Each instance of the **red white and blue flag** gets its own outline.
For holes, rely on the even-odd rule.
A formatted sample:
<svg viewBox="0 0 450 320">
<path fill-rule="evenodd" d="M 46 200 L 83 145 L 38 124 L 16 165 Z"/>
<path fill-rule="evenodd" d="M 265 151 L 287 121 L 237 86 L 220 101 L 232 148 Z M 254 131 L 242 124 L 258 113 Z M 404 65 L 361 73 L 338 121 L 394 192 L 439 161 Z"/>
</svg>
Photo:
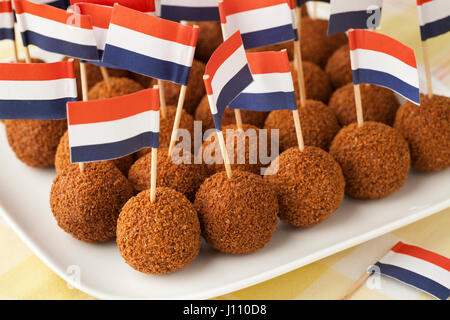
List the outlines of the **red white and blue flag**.
<svg viewBox="0 0 450 320">
<path fill-rule="evenodd" d="M 119 158 L 135 152 L 145 147 L 157 148 L 159 143 L 159 89 L 146 89 L 135 93 L 109 99 L 80 102 L 72 102 L 67 104 L 68 127 L 69 143 L 72 163 L 100 161 Z"/>
<path fill-rule="evenodd" d="M 135 10 L 154 15 L 156 11 L 155 8 L 155 0 L 70 0 L 72 5 L 81 2 L 85 2 L 100 5 L 108 6 L 113 7 L 116 3 L 118 4 Z"/>
<path fill-rule="evenodd" d="M 10 0 L 0 0 L 0 40 L 4 40 L 6 39 L 13 40 L 15 39 L 14 28 L 14 16 L 12 8 L 12 5 Z"/>
<path fill-rule="evenodd" d="M 219 21 L 220 19 L 218 7 L 218 0 L 160 0 L 161 5 L 160 18 L 176 21 L 186 20 L 187 21 Z"/>
<path fill-rule="evenodd" d="M 289 4 L 287 0 L 268 0 L 264 1 L 256 0 L 223 0 L 219 5 L 219 10 L 224 38 L 225 38 L 239 30 L 241 34 L 245 49 L 248 49 L 295 40 L 296 36 L 293 26 L 292 13 Z"/>
<path fill-rule="evenodd" d="M 450 31 L 450 1 L 446 0 L 417 0 L 420 28 L 422 41 L 441 35 Z"/>
<path fill-rule="evenodd" d="M 372 29 L 377 28 L 380 24 L 383 0 L 331 0 L 330 15 L 328 27 L 328 35 L 344 32 L 350 29 Z"/>
<path fill-rule="evenodd" d="M 21 33 L 24 45 L 35 45 L 44 50 L 61 54 L 85 60 L 98 60 L 98 53 L 92 25 L 89 17 L 75 13 L 70 13 L 64 10 L 43 4 L 37 4 L 23 0 L 14 0 L 18 27 Z"/>
<path fill-rule="evenodd" d="M 254 81 L 245 89 L 229 104 L 229 108 L 258 111 L 267 111 L 287 109 L 288 110 L 296 110 L 297 106 L 291 71 L 288 56 L 286 50 L 276 52 L 271 51 L 252 53 L 247 53 L 247 59 Z"/>
<path fill-rule="evenodd" d="M 221 125 L 222 117 L 227 106 L 246 88 L 254 81 L 249 67 L 240 32 L 237 31 L 220 45 L 212 55 L 206 66 L 204 81 L 212 114 L 216 129 L 221 132 Z"/>
<path fill-rule="evenodd" d="M 368 83 L 388 88 L 396 92 L 405 98 L 416 104 L 420 104 L 419 84 L 418 73 L 414 50 L 408 47 L 396 40 L 385 35 L 379 34 L 375 32 L 366 30 L 350 30 L 348 34 L 350 47 L 351 65 L 353 73 L 353 84 Z"/>
<path fill-rule="evenodd" d="M 66 102 L 77 101 L 77 88 L 73 60 L 53 63 L 31 63 L 27 64 L 9 63 L 4 63 L 0 64 L 0 119 L 34 119 L 49 120 L 62 119 L 66 118 Z"/>
<path fill-rule="evenodd" d="M 430 251 L 413 245 L 409 245 L 399 241 L 380 261 L 375 264 L 380 270 L 381 274 L 400 281 L 432 295 L 439 299 L 446 300 L 450 295 L 450 259 Z"/>
<path fill-rule="evenodd" d="M 193 60 L 198 34 L 198 28 L 183 25 L 179 23 L 163 19 L 115 4 L 107 36 L 103 58 L 103 62 L 112 65 L 151 77 L 176 83 L 187 85 L 189 75 Z"/>
</svg>

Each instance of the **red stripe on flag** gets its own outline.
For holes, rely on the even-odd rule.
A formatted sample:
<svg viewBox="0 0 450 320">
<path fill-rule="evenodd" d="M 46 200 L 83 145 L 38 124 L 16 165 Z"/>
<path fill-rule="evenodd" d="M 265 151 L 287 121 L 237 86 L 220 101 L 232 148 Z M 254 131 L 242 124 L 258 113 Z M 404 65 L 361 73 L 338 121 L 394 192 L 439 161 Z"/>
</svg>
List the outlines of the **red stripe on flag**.
<svg viewBox="0 0 450 320">
<path fill-rule="evenodd" d="M 129 8 L 143 12 L 155 12 L 155 5 L 154 0 L 70 0 L 71 4 L 80 3 L 80 2 L 89 3 L 100 5 L 110 6 L 112 7 L 116 3 Z"/>
<path fill-rule="evenodd" d="M 435 253 L 431 251 L 415 246 L 406 244 L 400 241 L 390 250 L 394 251 L 394 252 L 412 256 L 419 259 L 423 260 L 436 265 L 450 272 L 450 259 L 443 256 Z"/>
<path fill-rule="evenodd" d="M 75 12 L 85 15 L 90 16 L 91 18 L 92 25 L 99 28 L 108 29 L 111 18 L 112 11 L 112 7 L 107 6 L 88 3 L 78 3 L 73 6 Z"/>
<path fill-rule="evenodd" d="M 237 31 L 217 48 L 212 55 L 209 60 L 206 66 L 205 71 L 205 75 L 209 75 L 209 81 L 211 82 L 215 74 L 221 65 L 240 47 L 243 46 L 241 35 L 239 31 Z"/>
<path fill-rule="evenodd" d="M 78 125 L 83 124 L 104 122 L 118 120 L 136 115 L 148 111 L 159 111 L 159 90 L 157 89 L 150 88 L 126 95 L 109 99 L 87 101 L 85 102 L 71 102 L 67 103 L 67 107 L 68 121 L 69 125 Z"/>
<path fill-rule="evenodd" d="M 91 21 L 89 16 L 82 15 L 74 13 L 70 13 L 66 11 L 49 5 L 43 4 L 34 3 L 22 0 L 14 0 L 14 5 L 16 14 L 21 14 L 26 13 L 57 22 L 85 29 L 92 29 Z"/>
<path fill-rule="evenodd" d="M 10 1 L 0 1 L 0 13 L 3 13 L 12 12 L 12 6 Z"/>
<path fill-rule="evenodd" d="M 282 4 L 288 4 L 287 0 L 263 0 L 265 1 L 257 0 L 224 0 L 223 4 L 223 9 L 225 10 L 226 16 L 242 12 L 254 10 Z"/>
<path fill-rule="evenodd" d="M 291 72 L 290 67 L 287 51 L 283 50 L 284 51 L 269 51 L 263 52 L 247 53 L 247 58 L 252 75 L 253 74 L 258 74 L 281 73 L 286 73 Z"/>
<path fill-rule="evenodd" d="M 66 78 L 75 78 L 74 61 L 59 61 L 61 62 L 49 63 L 31 63 L 27 64 L 17 63 L 0 63 L 0 81 L 41 81 L 54 80 Z"/>
<path fill-rule="evenodd" d="M 363 49 L 375 51 L 384 53 L 394 57 L 411 66 L 417 69 L 416 58 L 415 60 L 414 50 L 406 46 L 400 42 L 388 36 L 371 31 L 367 30 L 361 30 L 349 30 L 348 36 L 349 40 L 350 50 Z"/>
<path fill-rule="evenodd" d="M 179 43 L 185 45 L 195 47 L 197 42 L 198 34 L 198 28 L 183 25 L 179 23 L 163 19 L 153 16 L 116 4 L 114 7 L 111 20 L 111 23 L 117 25 L 151 36 L 165 40 Z"/>
<path fill-rule="evenodd" d="M 417 5 L 419 6 L 425 3 L 431 2 L 435 0 L 417 0 Z"/>
</svg>

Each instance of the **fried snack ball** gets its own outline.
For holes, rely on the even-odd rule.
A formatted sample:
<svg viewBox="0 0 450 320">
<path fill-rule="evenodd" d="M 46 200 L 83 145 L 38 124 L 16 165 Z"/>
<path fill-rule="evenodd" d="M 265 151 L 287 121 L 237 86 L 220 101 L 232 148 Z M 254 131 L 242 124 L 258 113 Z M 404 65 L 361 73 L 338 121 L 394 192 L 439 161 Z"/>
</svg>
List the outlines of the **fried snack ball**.
<svg viewBox="0 0 450 320">
<path fill-rule="evenodd" d="M 55 153 L 61 137 L 67 129 L 67 119 L 61 120 L 4 120 L 5 127 L 9 145 L 15 153 L 17 158 L 29 166 L 34 167 L 49 167 L 55 165 Z"/>
<path fill-rule="evenodd" d="M 324 68 L 328 59 L 333 53 L 337 49 L 348 42 L 347 37 L 345 33 L 340 33 L 329 36 L 327 35 L 328 25 L 328 20 L 314 19 L 306 17 L 301 19 L 301 31 L 300 42 L 301 46 L 302 60 L 310 61 L 318 65 L 322 68 Z"/>
<path fill-rule="evenodd" d="M 184 108 L 189 114 L 194 115 L 195 110 L 203 96 L 207 93 L 206 92 L 203 81 L 203 76 L 205 72 L 205 64 L 202 62 L 194 59 L 190 73 L 185 97 Z M 164 86 L 166 100 L 166 104 L 171 105 L 177 105 L 180 93 L 181 85 L 165 81 Z"/>
<path fill-rule="evenodd" d="M 410 167 L 411 160 L 408 145 L 402 136 L 394 129 L 384 124 L 376 122 L 364 122 L 363 127 L 358 127 L 356 123 L 351 124 L 345 127 L 337 134 L 332 143 L 330 149 L 330 153 L 340 165 L 343 171 L 346 182 L 346 193 L 353 198 L 362 199 L 377 199 L 385 197 L 393 193 L 401 188 L 406 180 Z"/>
<path fill-rule="evenodd" d="M 327 151 L 334 137 L 340 129 L 340 125 L 331 109 L 320 101 L 306 100 L 306 104 L 299 111 L 301 126 L 305 145 L 311 146 L 315 146 Z M 297 137 L 295 129 L 292 111 L 286 110 L 277 110 L 270 113 L 266 120 L 264 127 L 266 129 L 279 129 L 279 141 L 280 153 L 290 148 L 298 145 Z"/>
<path fill-rule="evenodd" d="M 207 63 L 212 54 L 216 49 L 223 41 L 222 33 L 221 29 L 220 22 L 214 21 L 208 21 L 204 22 L 196 22 L 190 24 L 195 24 L 199 26 L 199 33 L 195 53 L 195 59 Z"/>
<path fill-rule="evenodd" d="M 82 173 L 78 167 L 69 166 L 63 169 L 53 182 L 50 195 L 50 203 L 53 214 L 60 228 L 79 240 L 92 243 L 109 241 L 115 237 L 117 221 L 121 208 L 133 195 L 133 188 L 125 176 L 110 162 L 85 163 Z"/>
<path fill-rule="evenodd" d="M 279 215 L 280 219 L 296 227 L 306 227 L 315 225 L 327 219 L 331 214 L 337 210 L 344 198 L 345 186 L 345 181 L 341 168 L 331 155 L 321 149 L 316 147 L 306 146 L 302 152 L 297 146 L 285 151 L 276 158 L 266 172 L 264 178 L 273 185 L 277 192 L 279 207 Z"/>
<path fill-rule="evenodd" d="M 110 77 L 109 80 L 111 89 L 109 89 L 105 81 L 101 81 L 95 84 L 94 87 L 89 90 L 88 95 L 89 100 L 107 99 L 133 93 L 143 89 L 141 85 L 135 81 L 129 78 L 124 77 L 120 78 L 114 77 Z"/>
<path fill-rule="evenodd" d="M 210 175 L 210 171 L 207 169 L 205 164 L 194 164 L 193 154 L 182 154 L 182 150 L 174 149 L 173 156 L 169 157 L 168 152 L 168 148 L 158 148 L 157 153 L 157 185 L 161 187 L 167 187 L 177 191 L 183 194 L 192 202 L 194 201 L 196 192 L 205 179 Z M 151 174 L 150 168 L 152 155 L 149 153 L 140 158 L 134 163 L 129 171 L 128 178 L 136 191 L 142 191 L 150 188 Z"/>
<path fill-rule="evenodd" d="M 224 140 L 227 146 L 228 155 L 231 163 L 232 170 L 247 171 L 252 172 L 256 174 L 260 174 L 260 170 L 263 165 L 260 161 L 259 152 L 259 142 L 260 136 L 258 127 L 246 124 L 243 124 L 242 131 L 238 129 L 236 125 L 231 125 L 223 126 L 222 129 Z M 209 157 L 211 156 L 211 160 L 217 159 L 219 163 L 207 164 L 210 170 L 217 172 L 225 170 L 222 154 L 220 151 L 220 145 L 219 145 L 216 132 L 214 132 L 203 144 L 202 148 L 205 161 L 209 161 Z M 267 148 L 270 152 L 270 132 L 267 135 Z M 235 138 L 233 140 L 227 141 L 227 135 L 229 139 Z M 215 154 L 217 150 L 219 154 Z"/>
<path fill-rule="evenodd" d="M 64 169 L 69 166 L 73 166 L 78 169 L 78 164 L 72 164 L 70 161 L 70 152 L 68 132 L 67 130 L 61 138 L 56 150 L 55 161 L 55 167 L 57 174 L 61 174 Z M 110 162 L 114 164 L 126 177 L 130 168 L 134 161 L 134 155 L 129 155 L 124 157 L 106 162 Z"/>
<path fill-rule="evenodd" d="M 347 44 L 338 48 L 331 56 L 328 60 L 326 65 L 325 70 L 332 84 L 335 89 L 339 88 L 353 81 L 353 76 L 351 66 L 349 45 Z"/>
<path fill-rule="evenodd" d="M 407 102 L 398 109 L 394 126 L 402 135 L 408 143 L 410 148 L 412 161 L 412 167 L 421 171 L 438 171 L 450 167 L 450 98 L 434 94 L 431 98 L 421 94 L 421 105 L 417 106 L 410 102 Z"/>
<path fill-rule="evenodd" d="M 396 113 L 399 107 L 399 103 L 395 95 L 391 90 L 378 86 L 367 84 L 361 84 L 360 87 L 364 120 L 369 121 L 374 121 L 383 123 L 392 126 L 394 122 Z M 329 106 L 335 114 L 341 126 L 345 126 L 349 124 L 357 121 L 356 116 L 356 108 L 353 83 L 348 83 L 334 92 L 329 102 Z"/>
<path fill-rule="evenodd" d="M 170 143 L 171 136 L 176 113 L 176 106 L 166 106 L 166 117 L 164 118 L 160 115 L 159 138 L 159 147 L 168 147 Z M 184 110 L 182 110 L 179 128 L 188 130 L 193 141 L 194 133 L 194 121 L 193 117 Z M 151 148 L 144 148 L 137 152 L 137 158 L 141 157 L 147 154 L 151 151 Z"/>
<path fill-rule="evenodd" d="M 195 120 L 202 121 L 202 126 L 204 132 L 208 129 L 214 128 L 214 121 L 213 121 L 209 104 L 207 95 L 205 95 L 200 102 L 196 110 L 195 115 Z M 263 127 L 265 119 L 269 113 L 267 112 L 252 111 L 246 110 L 240 110 L 241 114 L 242 122 L 246 124 L 252 125 L 259 128 Z M 236 123 L 235 113 L 233 109 L 226 108 L 224 114 L 222 118 L 222 125 L 224 126 Z"/>
<path fill-rule="evenodd" d="M 307 61 L 303 61 L 302 66 L 303 64 L 304 80 L 305 84 L 306 98 L 308 99 L 321 101 L 326 104 L 331 96 L 332 94 L 332 87 L 329 79 L 327 74 L 317 65 L 311 62 Z M 297 66 L 291 63 L 291 67 L 294 85 L 294 89 L 296 94 L 296 98 L 300 100 L 298 84 Z"/>
<path fill-rule="evenodd" d="M 141 272 L 151 274 L 164 274 L 184 268 L 197 256 L 200 250 L 201 243 L 199 219 L 193 206 L 185 196 L 169 188 L 161 187 L 156 189 L 156 196 L 154 204 L 150 200 L 150 190 L 143 191 L 128 201 L 121 211 L 117 224 L 117 243 L 120 253 L 126 262 L 133 268 Z"/>
<path fill-rule="evenodd" d="M 203 237 L 213 247 L 222 252 L 234 254 L 244 254 L 253 252 L 264 247 L 270 240 L 278 223 L 278 205 L 276 193 L 270 185 L 263 180 L 261 176 L 245 171 L 233 171 L 232 179 L 228 179 L 226 173 L 222 171 L 217 173 L 205 180 L 197 193 L 194 205 L 198 213 Z"/>
</svg>

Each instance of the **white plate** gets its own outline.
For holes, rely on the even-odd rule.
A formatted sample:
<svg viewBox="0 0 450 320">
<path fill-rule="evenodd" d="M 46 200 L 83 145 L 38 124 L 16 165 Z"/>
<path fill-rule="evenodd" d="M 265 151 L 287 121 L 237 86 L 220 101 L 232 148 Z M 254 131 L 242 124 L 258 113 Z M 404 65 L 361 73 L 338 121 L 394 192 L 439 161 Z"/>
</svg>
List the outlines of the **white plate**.
<svg viewBox="0 0 450 320">
<path fill-rule="evenodd" d="M 450 169 L 435 173 L 420 173 L 412 171 L 402 189 L 385 199 L 374 201 L 361 201 L 347 198 L 337 212 L 320 225 L 305 229 L 296 229 L 282 222 L 269 244 L 263 249 L 253 254 L 238 256 L 222 254 L 203 244 L 200 255 L 185 269 L 168 275 L 154 276 L 141 274 L 127 265 L 121 257 L 114 242 L 96 245 L 83 243 L 74 239 L 57 226 L 49 207 L 49 194 L 55 170 L 29 168 L 16 159 L 6 140 L 5 131 L 0 129 L 0 214 L 35 254 L 54 271 L 73 286 L 95 297 L 106 299 L 204 299 L 214 297 L 247 287 L 283 274 L 416 221 L 450 206 Z M 59 57 L 36 51 L 33 56 L 55 61 Z M 448 90 L 433 78 L 436 91 L 449 96 Z"/>
</svg>

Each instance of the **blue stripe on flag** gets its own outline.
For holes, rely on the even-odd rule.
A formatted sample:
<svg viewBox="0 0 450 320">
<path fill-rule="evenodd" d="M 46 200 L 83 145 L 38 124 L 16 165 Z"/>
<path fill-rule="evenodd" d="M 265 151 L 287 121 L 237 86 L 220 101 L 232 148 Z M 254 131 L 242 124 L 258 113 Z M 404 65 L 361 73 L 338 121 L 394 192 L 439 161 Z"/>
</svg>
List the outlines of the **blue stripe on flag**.
<svg viewBox="0 0 450 320">
<path fill-rule="evenodd" d="M 292 24 L 282 26 L 253 32 L 251 32 L 242 34 L 242 38 L 245 49 L 249 49 L 290 41 L 295 39 L 295 35 Z"/>
<path fill-rule="evenodd" d="M 62 99 L 46 100 L 0 100 L 0 119 L 27 119 L 50 120 L 66 119 L 66 103 L 72 101 L 76 101 L 76 98 L 60 98 Z"/>
<path fill-rule="evenodd" d="M 120 141 L 102 144 L 71 147 L 71 163 L 84 162 L 89 162 L 107 160 L 116 159 L 133 153 L 143 148 L 148 147 L 157 148 L 159 144 L 159 133 L 151 132 L 145 132 L 134 137 Z"/>
<path fill-rule="evenodd" d="M 272 92 L 270 93 L 241 93 L 233 102 L 229 104 L 229 108 L 233 109 L 237 109 L 259 111 L 288 110 L 296 110 L 297 108 L 295 93 L 293 92 Z"/>
<path fill-rule="evenodd" d="M 21 32 L 22 38 L 24 45 L 28 45 L 33 44 L 44 50 L 81 59 L 90 60 L 98 60 L 98 50 L 96 46 L 82 45 L 68 41 L 53 38 L 42 35 L 32 31 L 28 30 L 24 32 Z"/>
<path fill-rule="evenodd" d="M 426 24 L 425 25 L 420 27 L 422 41 L 435 37 L 450 31 L 450 16 L 446 16 L 448 17 Z"/>
<path fill-rule="evenodd" d="M 297 6 L 301 6 L 305 4 L 307 2 L 312 1 L 316 1 L 321 2 L 330 3 L 330 0 L 297 0 Z"/>
<path fill-rule="evenodd" d="M 45 4 L 58 8 L 65 10 L 70 6 L 70 0 L 58 0 L 42 2 L 42 1 L 39 2 L 31 0 L 31 2 L 41 3 Z"/>
<path fill-rule="evenodd" d="M 381 274 L 382 274 L 395 279 L 426 292 L 432 295 L 441 300 L 446 300 L 450 295 L 450 289 L 449 289 L 437 282 L 412 271 L 396 266 L 388 264 L 378 262 L 374 265 L 379 266 Z"/>
<path fill-rule="evenodd" d="M 368 83 L 388 88 L 398 93 L 407 99 L 417 104 L 420 104 L 420 95 L 419 88 L 413 86 L 388 73 L 369 69 L 358 69 L 353 71 L 353 80 L 354 84 L 364 83 Z"/>
<path fill-rule="evenodd" d="M 365 11 L 352 11 L 340 13 L 332 14 L 330 16 L 328 26 L 328 35 L 344 32 L 350 29 L 366 29 L 378 27 L 380 22 L 380 18 L 376 22 L 376 26 L 374 25 L 368 26 L 368 21 L 374 22 L 376 20 L 370 19 L 375 13 L 371 10 L 369 12 Z"/>
<path fill-rule="evenodd" d="M 3 40 L 8 39 L 13 40 L 15 39 L 14 30 L 15 29 L 9 28 L 0 28 L 0 40 Z"/>
<path fill-rule="evenodd" d="M 108 44 L 106 44 L 102 62 L 107 63 L 111 65 L 155 78 L 169 81 L 185 85 L 187 85 L 190 69 L 190 67 L 168 61 L 150 57 L 118 47 Z"/>
<path fill-rule="evenodd" d="M 219 21 L 220 17 L 218 7 L 191 7 L 175 6 L 161 5 L 161 18 L 169 20 L 178 21 L 184 20 L 191 21 Z"/>
<path fill-rule="evenodd" d="M 221 130 L 221 123 L 223 115 L 228 104 L 230 104 L 249 84 L 253 82 L 253 78 L 247 63 L 235 76 L 233 76 L 223 88 L 218 97 L 216 102 L 216 106 L 218 111 L 217 114 L 213 114 L 213 118 L 215 125 L 216 129 Z"/>
</svg>

